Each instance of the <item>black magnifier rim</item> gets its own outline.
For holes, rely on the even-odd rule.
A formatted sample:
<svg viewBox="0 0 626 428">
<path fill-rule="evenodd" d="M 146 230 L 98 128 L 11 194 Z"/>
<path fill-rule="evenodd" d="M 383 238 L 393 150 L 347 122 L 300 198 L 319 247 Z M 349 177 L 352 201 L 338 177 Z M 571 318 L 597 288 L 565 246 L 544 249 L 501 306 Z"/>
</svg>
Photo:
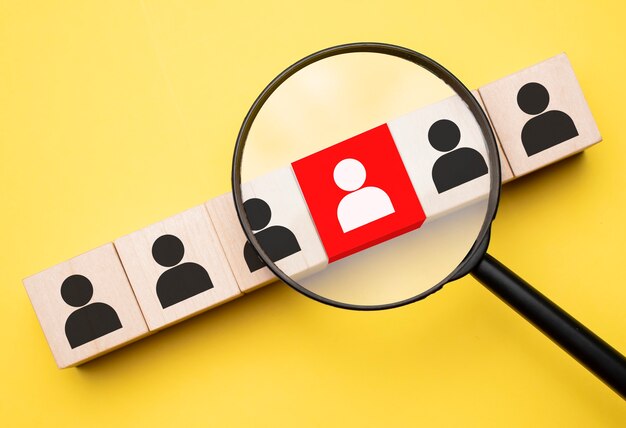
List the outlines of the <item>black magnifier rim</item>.
<svg viewBox="0 0 626 428">
<path fill-rule="evenodd" d="M 367 311 L 389 309 L 402 306 L 422 299 L 441 289 L 445 284 L 467 274 L 486 252 L 486 244 L 489 238 L 491 224 L 496 215 L 500 194 L 501 177 L 499 157 L 495 138 L 486 115 L 479 104 L 465 85 L 443 66 L 426 56 L 410 49 L 395 45 L 376 42 L 356 42 L 330 47 L 314 53 L 298 61 L 286 69 L 273 79 L 257 98 L 246 115 L 241 127 L 236 141 L 232 166 L 232 192 L 236 210 L 240 223 L 247 238 L 269 269 L 281 280 L 303 295 L 328 305 L 344 309 Z M 486 216 L 477 238 L 472 247 L 456 269 L 436 285 L 417 295 L 400 301 L 376 305 L 360 305 L 336 301 L 317 294 L 300 285 L 280 269 L 266 254 L 254 235 L 244 210 L 241 188 L 241 166 L 245 143 L 255 118 L 265 103 L 279 86 L 298 71 L 311 64 L 328 57 L 356 52 L 377 53 L 398 57 L 414 63 L 438 77 L 454 90 L 468 106 L 480 127 L 488 147 L 490 175 L 490 191 Z"/>
</svg>

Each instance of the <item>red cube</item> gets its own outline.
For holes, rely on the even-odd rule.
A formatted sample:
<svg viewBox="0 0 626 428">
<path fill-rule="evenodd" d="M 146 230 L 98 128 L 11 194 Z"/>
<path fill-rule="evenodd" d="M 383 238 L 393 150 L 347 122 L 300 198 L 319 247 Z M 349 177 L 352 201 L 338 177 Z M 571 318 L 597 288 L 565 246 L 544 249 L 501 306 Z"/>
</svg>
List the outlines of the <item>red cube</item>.
<svg viewBox="0 0 626 428">
<path fill-rule="evenodd" d="M 330 262 L 335 261 L 420 227 L 427 218 L 413 187 L 387 125 L 382 125 L 292 163 L 296 177 Z"/>
</svg>

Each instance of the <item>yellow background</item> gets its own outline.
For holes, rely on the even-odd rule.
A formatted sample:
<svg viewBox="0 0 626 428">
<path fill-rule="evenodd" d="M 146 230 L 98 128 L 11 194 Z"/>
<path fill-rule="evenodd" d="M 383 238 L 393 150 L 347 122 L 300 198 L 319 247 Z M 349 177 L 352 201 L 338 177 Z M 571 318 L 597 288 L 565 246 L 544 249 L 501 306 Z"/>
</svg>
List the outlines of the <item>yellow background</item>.
<svg viewBox="0 0 626 428">
<path fill-rule="evenodd" d="M 339 310 L 311 301 L 281 284 L 273 285 L 75 369 L 57 370 L 22 284 L 22 278 L 228 190 L 231 154 L 238 127 L 257 93 L 283 68 L 308 53 L 335 44 L 369 39 L 405 45 L 434 57 L 474 88 L 565 50 L 568 54 L 605 140 L 587 152 L 505 186 L 490 251 L 620 350 L 626 352 L 626 290 L 623 273 L 626 253 L 626 140 L 625 133 L 626 8 L 618 2 L 480 1 L 411 1 L 403 2 L 220 2 L 198 1 L 2 2 L 0 6 L 0 333 L 0 418 L 3 426 L 426 426 L 626 426 L 626 407 L 623 401 L 469 276 L 424 301 L 395 310 L 367 313 Z"/>
</svg>

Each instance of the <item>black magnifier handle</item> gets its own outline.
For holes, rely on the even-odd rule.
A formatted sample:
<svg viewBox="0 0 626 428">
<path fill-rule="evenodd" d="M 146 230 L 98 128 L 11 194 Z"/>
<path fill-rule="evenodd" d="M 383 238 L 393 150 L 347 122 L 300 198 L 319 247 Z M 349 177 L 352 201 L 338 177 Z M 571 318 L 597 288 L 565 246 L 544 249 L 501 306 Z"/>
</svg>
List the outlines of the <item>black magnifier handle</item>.
<svg viewBox="0 0 626 428">
<path fill-rule="evenodd" d="M 547 298 L 525 281 L 490 255 L 486 254 L 473 270 L 471 274 L 492 292 L 545 334 L 622 397 L 626 400 L 626 358 L 607 343 Z"/>
</svg>

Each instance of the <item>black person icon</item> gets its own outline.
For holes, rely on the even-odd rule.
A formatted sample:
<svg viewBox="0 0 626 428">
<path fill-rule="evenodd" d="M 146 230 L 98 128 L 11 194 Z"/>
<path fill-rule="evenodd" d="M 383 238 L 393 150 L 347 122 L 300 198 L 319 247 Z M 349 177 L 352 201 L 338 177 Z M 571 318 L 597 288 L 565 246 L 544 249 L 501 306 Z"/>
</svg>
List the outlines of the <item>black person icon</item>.
<svg viewBox="0 0 626 428">
<path fill-rule="evenodd" d="M 578 136 L 578 131 L 572 119 L 564 112 L 557 110 L 545 111 L 548 106 L 550 100 L 550 96 L 546 88 L 542 85 L 536 82 L 530 82 L 521 87 L 517 95 L 517 103 L 521 110 L 530 115 L 537 115 L 529 120 L 524 126 L 521 133 L 521 140 L 527 155 L 531 156 L 570 139 Z"/>
<path fill-rule="evenodd" d="M 287 228 L 279 225 L 267 227 L 270 222 L 272 213 L 270 207 L 264 200 L 257 198 L 251 198 L 244 203 L 244 209 L 248 218 L 253 231 L 258 231 L 254 235 L 261 246 L 272 261 L 275 262 L 301 251 L 300 246 L 294 234 Z M 258 255 L 250 243 L 246 241 L 243 252 L 245 261 L 251 273 L 265 266 L 265 264 Z"/>
<path fill-rule="evenodd" d="M 162 266 L 171 268 L 161 274 L 156 285 L 156 292 L 162 307 L 164 309 L 194 296 L 205 291 L 212 289 L 213 285 L 209 275 L 205 269 L 197 263 L 189 262 L 179 264 L 183 258 L 184 254 L 184 245 L 178 237 L 166 234 L 155 240 L 152 247 L 152 254 L 155 261 Z"/>
<path fill-rule="evenodd" d="M 71 275 L 62 282 L 61 289 L 61 296 L 68 305 L 80 308 L 70 314 L 65 323 L 65 334 L 72 349 L 77 347 L 122 328 L 121 322 L 117 314 L 113 308 L 105 303 L 97 302 L 88 304 L 93 295 L 93 286 L 90 280 L 82 275 Z"/>
<path fill-rule="evenodd" d="M 482 155 L 475 149 L 468 147 L 464 147 L 456 149 L 461 139 L 461 134 L 457 125 L 453 122 L 446 119 L 442 119 L 432 124 L 428 132 L 428 139 L 432 147 L 441 152 L 448 152 L 435 161 L 432 171 L 433 180 L 439 194 L 482 176 L 488 173 L 487 165 Z"/>
</svg>

